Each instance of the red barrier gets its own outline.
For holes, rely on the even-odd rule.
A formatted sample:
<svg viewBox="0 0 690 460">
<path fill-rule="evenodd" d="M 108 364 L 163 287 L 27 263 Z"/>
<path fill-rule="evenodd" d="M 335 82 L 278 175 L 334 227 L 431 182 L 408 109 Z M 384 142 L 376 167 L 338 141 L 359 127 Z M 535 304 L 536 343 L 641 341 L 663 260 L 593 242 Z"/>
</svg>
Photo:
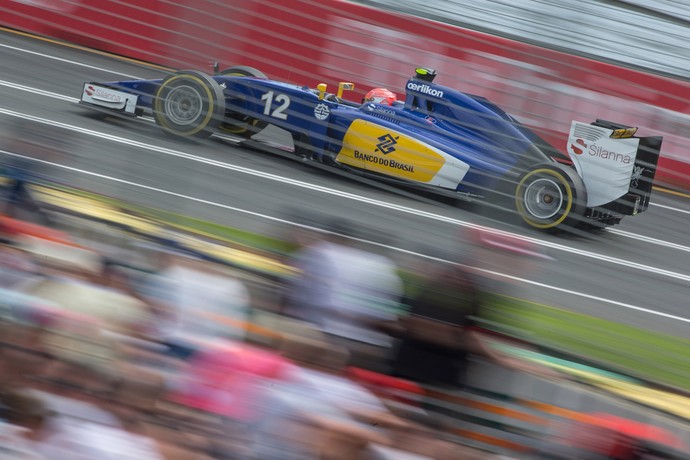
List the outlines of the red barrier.
<svg viewBox="0 0 690 460">
<path fill-rule="evenodd" d="M 138 59 L 154 62 L 159 61 L 160 53 L 157 41 L 161 35 L 161 23 L 165 21 L 164 13 L 166 3 L 158 0 L 130 0 L 123 2 L 112 0 L 97 2 L 81 0 L 0 0 L 0 23 L 10 27 L 73 42 L 82 45 Z"/>
<path fill-rule="evenodd" d="M 174 2 L 146 0 L 87 2 L 83 0 L 0 0 L 0 21 L 8 26 L 65 39 L 112 52 L 177 68 L 198 68 L 209 72 L 215 60 L 223 65 L 242 64 L 257 67 L 271 77 L 313 86 L 323 81 L 331 85 L 344 80 L 355 82 L 357 90 L 351 97 L 358 100 L 370 86 L 385 86 L 400 91 L 415 65 L 434 67 L 440 72 L 439 82 L 490 98 L 511 113 L 542 132 L 557 145 L 563 145 L 571 120 L 591 121 L 594 117 L 640 126 L 640 135 L 660 134 L 665 137 L 657 180 L 685 189 L 690 189 L 690 153 L 685 149 L 690 137 L 688 116 L 690 84 L 684 82 L 599 62 L 424 19 L 375 10 L 369 7 L 340 0 L 178 0 Z"/>
</svg>

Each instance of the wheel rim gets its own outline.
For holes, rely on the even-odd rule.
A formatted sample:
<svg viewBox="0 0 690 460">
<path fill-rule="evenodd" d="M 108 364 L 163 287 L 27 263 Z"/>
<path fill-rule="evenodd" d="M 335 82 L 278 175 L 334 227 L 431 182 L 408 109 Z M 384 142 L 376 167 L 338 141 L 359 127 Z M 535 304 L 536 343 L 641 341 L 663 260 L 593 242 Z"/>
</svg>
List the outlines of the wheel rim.
<svg viewBox="0 0 690 460">
<path fill-rule="evenodd" d="M 538 178 L 532 182 L 525 188 L 524 195 L 524 205 L 529 214 L 539 219 L 546 220 L 556 216 L 561 209 L 564 199 L 563 191 L 557 182 L 549 178 Z"/>
<path fill-rule="evenodd" d="M 186 86 L 179 86 L 171 90 L 167 95 L 165 99 L 165 112 L 172 123 L 182 126 L 191 124 L 201 116 L 204 112 L 203 107 L 202 96 L 195 87 L 184 85 Z"/>
</svg>

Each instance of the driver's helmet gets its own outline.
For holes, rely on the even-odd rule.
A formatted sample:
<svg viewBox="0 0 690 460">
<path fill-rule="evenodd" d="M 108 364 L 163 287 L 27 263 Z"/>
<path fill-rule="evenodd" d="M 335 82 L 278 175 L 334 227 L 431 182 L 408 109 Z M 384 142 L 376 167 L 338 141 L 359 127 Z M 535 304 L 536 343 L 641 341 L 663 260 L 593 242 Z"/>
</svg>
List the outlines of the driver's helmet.
<svg viewBox="0 0 690 460">
<path fill-rule="evenodd" d="M 367 93 L 363 99 L 363 103 L 367 103 L 372 102 L 384 105 L 392 106 L 396 102 L 397 98 L 396 94 L 387 89 L 383 88 L 374 88 Z"/>
</svg>

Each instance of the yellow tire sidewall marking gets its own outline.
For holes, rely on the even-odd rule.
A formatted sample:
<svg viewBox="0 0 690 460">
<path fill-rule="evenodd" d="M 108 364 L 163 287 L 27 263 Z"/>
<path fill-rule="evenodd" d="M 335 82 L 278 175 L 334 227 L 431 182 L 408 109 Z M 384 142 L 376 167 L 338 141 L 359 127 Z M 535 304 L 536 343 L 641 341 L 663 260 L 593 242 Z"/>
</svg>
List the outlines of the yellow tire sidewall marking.
<svg viewBox="0 0 690 460">
<path fill-rule="evenodd" d="M 573 195 L 572 188 L 563 174 L 556 170 L 545 168 L 541 168 L 528 172 L 520 181 L 516 189 L 515 198 L 517 209 L 524 221 L 533 227 L 543 229 L 553 228 L 562 223 L 569 215 L 573 205 Z M 541 224 L 531 219 L 524 206 L 523 200 L 521 197 L 524 187 L 526 181 L 537 174 L 545 174 L 554 177 L 565 188 L 567 201 L 566 206 L 561 215 L 556 221 L 549 223 Z"/>
</svg>

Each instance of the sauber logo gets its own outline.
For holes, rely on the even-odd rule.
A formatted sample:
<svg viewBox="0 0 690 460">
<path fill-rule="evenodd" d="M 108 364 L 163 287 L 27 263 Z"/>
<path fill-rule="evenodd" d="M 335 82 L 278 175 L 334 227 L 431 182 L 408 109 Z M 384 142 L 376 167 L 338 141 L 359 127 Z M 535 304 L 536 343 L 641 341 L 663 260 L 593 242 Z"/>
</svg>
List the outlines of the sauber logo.
<svg viewBox="0 0 690 460">
<path fill-rule="evenodd" d="M 633 188 L 637 188 L 639 187 L 639 183 L 645 170 L 645 168 L 639 166 L 635 166 L 634 169 L 633 173 L 631 177 L 631 187 Z"/>
<path fill-rule="evenodd" d="M 324 120 L 328 118 L 330 114 L 330 110 L 328 106 L 323 103 L 319 103 L 314 109 L 314 116 L 318 119 L 320 120 Z"/>
<path fill-rule="evenodd" d="M 89 85 L 85 89 L 85 93 L 89 96 L 93 96 L 94 92 L 95 94 L 95 89 L 94 87 Z"/>
<path fill-rule="evenodd" d="M 571 150 L 577 155 L 581 155 L 587 147 L 587 145 L 583 139 L 579 138 L 577 139 L 576 139 L 574 143 L 571 143 Z"/>
<path fill-rule="evenodd" d="M 394 152 L 396 149 L 395 145 L 397 144 L 397 139 L 400 137 L 394 137 L 388 133 L 384 135 L 377 138 L 380 142 L 376 144 L 375 152 L 380 152 L 385 155 Z"/>
</svg>

